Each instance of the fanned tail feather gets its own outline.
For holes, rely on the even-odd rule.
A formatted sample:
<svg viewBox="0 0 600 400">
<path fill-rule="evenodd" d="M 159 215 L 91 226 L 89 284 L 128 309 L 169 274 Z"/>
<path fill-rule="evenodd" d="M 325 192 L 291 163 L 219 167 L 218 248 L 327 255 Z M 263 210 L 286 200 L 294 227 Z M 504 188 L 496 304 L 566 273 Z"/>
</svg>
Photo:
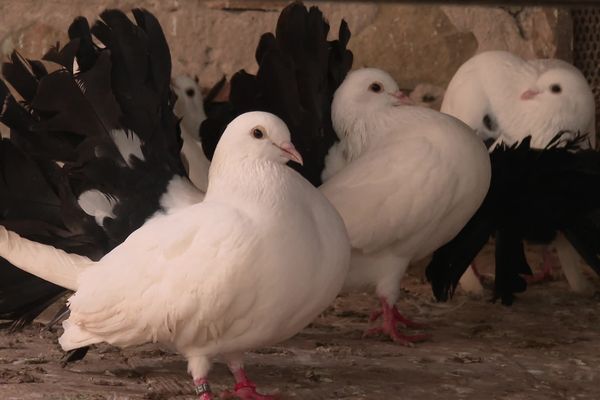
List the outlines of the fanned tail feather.
<svg viewBox="0 0 600 400">
<path fill-rule="evenodd" d="M 205 155 L 211 159 L 218 140 L 229 122 L 242 113 L 249 111 L 265 111 L 273 113 L 285 121 L 292 135 L 292 140 L 304 158 L 304 166 L 291 165 L 317 187 L 321 182 L 321 175 L 328 150 L 338 140 L 331 123 L 331 104 L 334 92 L 344 79 L 352 64 L 352 53 L 346 48 L 350 35 L 347 24 L 342 20 L 339 33 L 339 40 L 327 41 L 329 26 L 320 10 L 314 6 L 308 9 L 299 2 L 294 2 L 283 10 L 278 21 L 275 34 L 267 33 L 262 36 L 256 51 L 256 59 L 259 66 L 256 76 L 241 70 L 232 77 L 230 99 L 227 103 L 207 104 L 207 118 L 201 126 L 200 134 Z"/>
<path fill-rule="evenodd" d="M 116 246 L 155 213 L 162 211 L 160 200 L 174 177 L 187 182 L 180 156 L 181 142 L 178 118 L 173 114 L 174 95 L 169 86 L 171 70 L 169 49 L 158 21 L 147 11 L 137 9 L 133 11 L 135 23 L 119 10 L 106 10 L 91 29 L 85 17 L 76 18 L 69 28 L 69 41 L 63 48 L 53 47 L 43 58 L 55 64 L 46 70 L 47 63 L 26 59 L 15 52 L 2 69 L 10 87 L 0 80 L 0 121 L 11 128 L 11 140 L 3 142 L 2 176 L 5 186 L 0 194 L 1 225 L 25 238 L 56 247 L 55 253 L 44 247 L 37 248 L 49 252 L 48 257 L 71 259 L 62 250 L 96 260 Z M 48 304 L 62 289 L 19 270 L 10 285 L 36 285 L 20 297 L 2 280 L 6 274 L 15 274 L 16 269 L 5 263 L 0 271 L 0 316 L 33 318 L 31 312 Z M 40 271 L 37 265 L 27 269 L 71 289 L 76 282 L 63 271 Z M 112 200 L 101 210 L 92 209 L 84 194 L 96 191 Z M 50 261 L 43 266 L 48 269 L 59 268 L 58 263 Z M 78 201 L 82 195 L 86 207 L 85 212 Z M 23 100 L 17 100 L 12 94 L 13 89 Z M 20 264 L 28 261 L 13 255 Z"/>
</svg>

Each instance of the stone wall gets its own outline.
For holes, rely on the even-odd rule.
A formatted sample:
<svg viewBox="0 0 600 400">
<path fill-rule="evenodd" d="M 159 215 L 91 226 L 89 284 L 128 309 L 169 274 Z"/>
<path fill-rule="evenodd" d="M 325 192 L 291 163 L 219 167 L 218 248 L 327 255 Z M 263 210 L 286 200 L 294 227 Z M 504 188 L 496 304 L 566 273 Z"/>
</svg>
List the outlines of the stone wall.
<svg viewBox="0 0 600 400">
<path fill-rule="evenodd" d="M 404 89 L 417 89 L 413 95 L 417 99 L 426 98 L 428 104 L 436 106 L 446 84 L 460 64 L 479 51 L 493 49 L 511 50 L 525 57 L 557 57 L 571 60 L 572 25 L 568 10 L 548 7 L 490 7 L 468 6 L 414 5 L 394 3 L 328 2 L 306 2 L 319 5 L 330 20 L 332 33 L 336 34 L 341 18 L 345 18 L 353 34 L 350 45 L 355 55 L 355 66 L 376 66 L 388 70 Z M 102 9 L 144 7 L 156 14 L 162 25 L 171 47 L 175 74 L 186 73 L 198 76 L 202 87 L 209 87 L 224 75 L 229 76 L 241 68 L 255 72 L 254 50 L 261 34 L 274 29 L 278 13 L 287 2 L 242 0 L 233 1 L 217 0 L 56 0 L 50 1 L 28 0 L 0 0 L 0 55 L 5 58 L 15 48 L 28 57 L 39 57 L 50 46 L 58 41 L 65 42 L 67 26 L 75 16 L 82 15 L 93 20 Z"/>
</svg>

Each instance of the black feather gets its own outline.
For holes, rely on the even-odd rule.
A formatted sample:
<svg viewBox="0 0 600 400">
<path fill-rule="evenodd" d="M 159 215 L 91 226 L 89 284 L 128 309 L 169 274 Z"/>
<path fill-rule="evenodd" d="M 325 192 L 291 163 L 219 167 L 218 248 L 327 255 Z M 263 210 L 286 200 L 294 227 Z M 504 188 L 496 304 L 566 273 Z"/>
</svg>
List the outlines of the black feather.
<svg viewBox="0 0 600 400">
<path fill-rule="evenodd" d="M 201 126 L 200 134 L 205 154 L 211 159 L 219 139 L 227 124 L 237 116 L 247 111 L 267 111 L 279 116 L 289 127 L 293 141 L 304 159 L 304 166 L 291 165 L 314 185 L 320 185 L 325 156 L 337 139 L 331 120 L 331 104 L 334 92 L 344 79 L 352 64 L 352 53 L 345 48 L 351 35 L 346 24 L 343 20 L 339 32 L 339 40 L 327 41 L 329 25 L 318 8 L 314 7 L 308 9 L 299 2 L 294 2 L 283 10 L 278 20 L 275 35 L 267 33 L 262 36 L 256 51 L 256 59 L 259 66 L 256 76 L 251 75 L 242 70 L 235 74 L 231 81 L 231 92 L 229 101 L 225 103 L 210 104 L 206 107 L 208 117 Z"/>
<path fill-rule="evenodd" d="M 204 108 L 210 107 L 210 105 L 214 102 L 216 97 L 222 90 L 224 88 L 227 81 L 226 76 L 223 76 L 208 92 L 204 98 Z"/>
<path fill-rule="evenodd" d="M 441 301 L 447 300 L 453 293 L 461 276 L 491 235 L 496 234 L 496 276 L 494 297 L 502 300 L 503 304 L 512 304 L 514 294 L 525 290 L 526 284 L 521 275 L 532 273 L 523 251 L 523 240 L 546 243 L 554 239 L 557 232 L 563 232 L 583 258 L 600 274 L 600 222 L 600 153 L 593 150 L 579 150 L 585 137 L 577 134 L 572 139 L 565 139 L 566 132 L 560 132 L 545 149 L 531 149 L 529 137 L 514 146 L 498 145 L 491 154 L 492 178 L 489 191 L 481 207 L 456 237 L 435 253 L 427 269 L 427 276 L 432 285 L 435 297 Z"/>
<path fill-rule="evenodd" d="M 11 84 L 25 94 L 23 104 L 16 101 L 5 84 L 0 81 L 1 120 L 11 128 L 11 140 L 0 142 L 0 223 L 26 238 L 98 260 L 160 209 L 159 200 L 173 176 L 183 176 L 184 170 L 180 157 L 181 139 L 178 120 L 173 112 L 174 96 L 169 86 L 171 66 L 169 49 L 158 21 L 146 10 L 134 10 L 135 24 L 121 11 L 107 9 L 91 30 L 85 18 L 77 18 L 69 29 L 70 42 L 61 49 L 57 46 L 46 54 L 45 58 L 64 66 L 48 74 L 41 63 L 24 59 L 15 53 L 13 61 L 4 67 L 11 72 L 7 78 Z M 0 272 L 0 316 L 27 322 L 65 290 L 4 264 Z M 77 201 L 80 194 L 89 189 L 96 189 L 117 200 L 114 210 L 115 218 L 105 218 L 102 227 L 81 209 Z M 132 157 L 124 160 L 111 136 L 115 129 L 140 138 L 142 158 Z M 93 43 L 90 32 L 107 47 L 101 48 Z M 75 76 L 71 68 L 76 58 L 80 71 Z M 85 355 L 85 350 L 74 353 L 76 358 Z"/>
<path fill-rule="evenodd" d="M 82 17 L 77 17 L 68 28 L 68 35 L 72 42 L 77 44 L 77 48 L 76 57 L 80 71 L 83 72 L 87 71 L 95 65 L 98 55 L 98 49 L 93 43 L 88 20 Z"/>
</svg>

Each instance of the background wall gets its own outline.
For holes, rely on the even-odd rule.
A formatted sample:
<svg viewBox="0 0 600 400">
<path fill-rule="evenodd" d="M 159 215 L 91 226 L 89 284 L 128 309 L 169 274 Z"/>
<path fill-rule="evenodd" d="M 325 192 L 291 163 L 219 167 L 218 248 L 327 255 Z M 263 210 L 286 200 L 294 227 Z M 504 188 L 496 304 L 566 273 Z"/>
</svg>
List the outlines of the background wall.
<svg viewBox="0 0 600 400">
<path fill-rule="evenodd" d="M 419 5 L 392 3 L 383 4 L 354 2 L 349 3 L 329 2 L 305 2 L 319 5 L 331 23 L 331 32 L 336 35 L 342 16 L 348 22 L 352 35 L 350 46 L 355 55 L 355 67 L 376 66 L 390 71 L 404 89 L 415 90 L 413 96 L 417 101 L 426 98 L 428 105 L 436 107 L 445 86 L 461 63 L 479 51 L 494 49 L 510 50 L 524 57 L 558 57 L 570 61 L 572 57 L 572 20 L 568 10 L 554 7 L 498 7 Z M 0 57 L 7 57 L 15 48 L 28 57 L 39 58 L 48 47 L 58 42 L 65 42 L 67 27 L 74 17 L 82 14 L 92 21 L 104 8 L 119 8 L 128 10 L 134 7 L 144 7 L 155 13 L 163 27 L 172 50 L 174 74 L 184 73 L 197 75 L 203 88 L 210 87 L 224 75 L 230 76 L 241 68 L 255 72 L 254 50 L 262 33 L 274 30 L 279 12 L 288 2 L 243 0 L 232 1 L 216 0 L 54 0 L 50 1 L 30 0 L 0 0 Z"/>
</svg>

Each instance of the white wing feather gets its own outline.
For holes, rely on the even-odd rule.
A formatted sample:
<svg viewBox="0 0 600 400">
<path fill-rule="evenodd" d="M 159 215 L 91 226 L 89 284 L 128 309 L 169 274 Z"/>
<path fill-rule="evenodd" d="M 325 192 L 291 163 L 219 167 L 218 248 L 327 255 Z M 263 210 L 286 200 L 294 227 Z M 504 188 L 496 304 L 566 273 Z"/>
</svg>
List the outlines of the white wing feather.
<svg viewBox="0 0 600 400">
<path fill-rule="evenodd" d="M 443 161 L 435 147 L 427 139 L 418 137 L 396 142 L 396 144 L 369 151 L 368 157 L 362 157 L 354 161 L 339 173 L 322 185 L 321 189 L 342 216 L 346 225 L 353 247 L 368 252 L 384 248 L 398 241 L 407 241 L 424 231 L 423 221 L 430 225 L 438 221 L 432 214 L 443 215 L 449 211 L 442 205 L 446 202 L 440 202 L 441 207 L 436 207 L 436 201 L 450 195 L 447 189 L 454 186 L 459 177 Z M 423 200 L 432 202 L 432 204 L 423 204 Z"/>
<path fill-rule="evenodd" d="M 71 316 L 60 341 L 63 348 L 70 349 L 102 341 L 121 346 L 135 345 L 150 341 L 172 341 L 177 338 L 176 345 L 185 347 L 186 342 L 198 344 L 217 338 L 234 336 L 244 331 L 245 326 L 227 316 L 243 316 L 253 305 L 252 286 L 257 282 L 250 269 L 259 254 L 252 251 L 256 246 L 252 233 L 252 223 L 240 213 L 216 204 L 203 203 L 198 205 L 191 219 L 189 211 L 176 213 L 168 217 L 158 217 L 150 221 L 100 261 L 96 267 L 81 275 L 79 291 L 70 299 Z M 244 293 L 243 302 L 235 300 L 240 292 Z"/>
</svg>

